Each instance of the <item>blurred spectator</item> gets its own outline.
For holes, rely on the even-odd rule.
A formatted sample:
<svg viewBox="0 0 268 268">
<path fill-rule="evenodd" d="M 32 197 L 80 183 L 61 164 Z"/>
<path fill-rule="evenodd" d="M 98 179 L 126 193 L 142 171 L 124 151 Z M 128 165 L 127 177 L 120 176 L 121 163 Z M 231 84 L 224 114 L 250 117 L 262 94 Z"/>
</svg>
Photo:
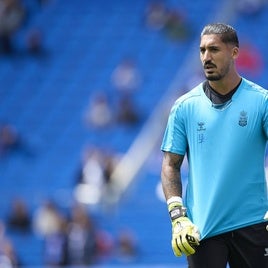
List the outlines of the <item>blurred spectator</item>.
<svg viewBox="0 0 268 268">
<path fill-rule="evenodd" d="M 75 186 L 74 191 L 75 200 L 81 203 L 90 205 L 95 206 L 100 202 L 103 182 L 103 172 L 101 164 L 99 160 L 99 154 L 98 150 L 90 148 L 86 148 L 85 152 L 82 158 L 81 165 L 79 168 L 77 185 Z"/>
<path fill-rule="evenodd" d="M 26 202 L 21 198 L 15 198 L 12 202 L 10 212 L 9 210 L 9 214 L 7 217 L 7 226 L 11 231 L 30 232 L 31 230 L 31 216 L 28 209 Z"/>
<path fill-rule="evenodd" d="M 1 0 L 0 3 L 0 52 L 8 54 L 9 53 L 13 52 L 13 49 L 11 40 L 13 36 L 13 35 L 22 25 L 25 16 L 25 12 L 24 8 L 19 0 Z"/>
<path fill-rule="evenodd" d="M 104 128 L 111 125 L 113 122 L 113 114 L 107 95 L 103 92 L 97 92 L 96 95 L 95 95 L 91 98 L 87 108 L 86 109 L 84 117 L 86 125 L 89 127 Z"/>
<path fill-rule="evenodd" d="M 17 255 L 15 251 L 14 246 L 10 239 L 6 236 L 6 229 L 5 225 L 1 220 L 0 222 L 0 267 L 3 268 L 15 268 L 19 267 L 19 263 Z"/>
<path fill-rule="evenodd" d="M 126 95 L 130 95 L 138 89 L 140 88 L 142 78 L 141 75 L 140 71 L 137 66 L 135 60 L 131 58 L 125 58 L 117 65 L 112 74 L 111 79 L 112 84 L 117 91 L 121 94 Z"/>
<path fill-rule="evenodd" d="M 158 30 L 162 30 L 165 35 L 169 38 L 174 41 L 181 41 L 186 40 L 190 36 L 192 31 L 190 22 L 187 19 L 185 15 L 181 9 L 180 10 L 172 8 L 167 7 L 164 1 L 160 0 L 154 0 L 149 3 L 146 9 L 145 16 L 145 24 L 149 29 Z"/>
<path fill-rule="evenodd" d="M 96 238 L 98 256 L 98 260 L 100 261 L 109 259 L 112 255 L 114 251 L 115 246 L 115 242 L 114 239 L 110 233 L 105 230 L 97 230 L 97 240 Z"/>
<path fill-rule="evenodd" d="M 106 153 L 102 156 L 104 160 L 103 165 L 104 185 L 103 186 L 101 198 L 100 202 L 104 211 L 109 211 L 110 207 L 110 204 L 113 203 L 117 189 L 115 189 L 115 184 L 113 180 L 112 179 L 112 175 L 119 161 L 120 156 L 116 154 L 113 152 Z"/>
<path fill-rule="evenodd" d="M 26 156 L 30 157 L 34 156 L 34 154 L 33 150 L 19 132 L 15 126 L 9 123 L 0 123 L 0 158 L 6 156 L 10 153 L 18 152 L 22 153 Z"/>
<path fill-rule="evenodd" d="M 57 206 L 53 201 L 49 200 L 47 200 L 42 204 L 38 207 L 33 216 L 33 228 L 36 234 L 44 238 L 49 235 L 57 232 L 59 231 L 62 225 L 62 215 Z"/>
<path fill-rule="evenodd" d="M 83 203 L 94 204 L 98 204 L 100 200 L 104 184 L 103 156 L 102 152 L 96 148 L 87 147 L 83 153 L 81 170 L 79 180 L 79 187 L 80 191 L 83 186 L 87 191 L 84 200 L 84 196 L 77 196 L 78 200 Z"/>
<path fill-rule="evenodd" d="M 237 60 L 237 67 L 242 74 L 243 72 L 243 75 L 247 75 L 251 77 L 255 76 L 261 73 L 263 69 L 263 62 L 262 57 L 258 49 L 248 42 L 248 43 L 245 42 L 243 46 L 240 47 L 239 52 L 239 56 Z"/>
<path fill-rule="evenodd" d="M 235 2 L 236 10 L 242 15 L 247 15 L 245 16 L 252 15 L 256 15 L 260 13 L 265 5 L 267 4 L 267 1 L 265 0 L 236 0 Z"/>
<path fill-rule="evenodd" d="M 111 179 L 111 174 L 118 160 L 114 154 L 105 152 L 97 148 L 87 146 L 82 154 L 82 158 L 80 170 L 78 176 L 78 184 L 75 189 L 75 196 L 77 201 L 83 203 L 94 206 L 106 201 L 109 199 L 109 195 Z"/>
<path fill-rule="evenodd" d="M 26 46 L 27 50 L 31 55 L 38 56 L 43 55 L 45 52 L 43 45 L 43 38 L 42 34 L 40 30 L 36 28 L 37 29 L 31 29 L 28 33 L 26 37 Z"/>
<path fill-rule="evenodd" d="M 44 261 L 47 266 L 52 267 L 56 267 L 63 266 L 67 265 L 68 261 L 67 242 L 67 236 L 68 232 L 67 228 L 68 226 L 68 222 L 66 218 L 61 216 L 60 221 L 59 228 L 56 230 L 46 235 L 44 241 Z"/>
<path fill-rule="evenodd" d="M 52 0 L 37 0 L 37 1 L 41 7 L 42 6 L 46 5 Z"/>
<path fill-rule="evenodd" d="M 137 242 L 133 232 L 127 229 L 121 229 L 119 233 L 116 245 L 116 255 L 118 259 L 120 262 L 129 263 L 134 261 L 137 260 L 138 254 Z"/>
<path fill-rule="evenodd" d="M 132 125 L 138 123 L 140 119 L 140 113 L 139 115 L 138 110 L 135 106 L 134 108 L 134 104 L 131 98 L 127 96 L 122 96 L 120 100 L 119 98 L 119 103 L 117 107 L 118 107 L 117 112 L 117 122 L 121 124 Z"/>
<path fill-rule="evenodd" d="M 66 232 L 67 225 L 66 218 L 55 203 L 51 200 L 47 200 L 42 204 L 37 209 L 34 214 L 33 219 L 33 227 L 36 234 L 41 237 L 44 241 L 44 251 L 43 253 L 44 257 L 44 261 L 46 265 L 55 266 L 61 266 L 66 264 L 67 255 L 67 230 Z"/>
<path fill-rule="evenodd" d="M 19 149 L 21 146 L 21 140 L 18 133 L 17 129 L 12 125 L 7 123 L 3 123 L 5 124 L 0 125 L 0 157 L 3 156 L 9 152 L 12 151 Z"/>
<path fill-rule="evenodd" d="M 140 116 L 137 111 L 138 111 L 137 107 L 136 107 L 134 95 L 141 87 L 142 79 L 141 73 L 134 60 L 130 58 L 124 58 L 118 65 L 114 70 L 111 77 L 112 84 L 117 92 L 117 114 L 115 115 L 117 123 L 130 124 L 134 124 L 138 122 Z"/>
<path fill-rule="evenodd" d="M 164 26 L 164 32 L 167 36 L 169 38 L 172 40 L 177 41 L 177 40 L 181 41 L 185 40 L 190 36 L 191 32 L 191 28 L 185 17 L 181 12 L 181 11 L 174 9 L 170 9 L 168 12 L 166 22 Z"/>
<path fill-rule="evenodd" d="M 97 254 L 98 256 L 97 247 L 97 234 L 93 220 L 91 216 L 82 205 L 75 205 L 72 209 L 70 223 L 68 228 L 67 251 L 67 261 L 68 265 L 89 265 L 96 262 Z"/>
<path fill-rule="evenodd" d="M 103 171 L 104 183 L 107 185 L 111 183 L 111 175 L 113 172 L 116 165 L 118 161 L 117 157 L 113 154 L 111 153 L 107 153 L 103 155 Z"/>
<path fill-rule="evenodd" d="M 146 9 L 145 16 L 145 24 L 147 28 L 154 30 L 161 30 L 164 26 L 166 22 L 167 16 L 167 10 L 162 0 L 154 0 L 149 3 Z"/>
</svg>

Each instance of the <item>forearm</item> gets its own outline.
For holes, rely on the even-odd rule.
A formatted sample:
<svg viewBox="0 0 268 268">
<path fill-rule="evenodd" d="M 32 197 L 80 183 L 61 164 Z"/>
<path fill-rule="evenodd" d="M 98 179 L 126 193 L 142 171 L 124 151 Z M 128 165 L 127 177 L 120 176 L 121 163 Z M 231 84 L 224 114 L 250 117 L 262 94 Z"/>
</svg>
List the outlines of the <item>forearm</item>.
<svg viewBox="0 0 268 268">
<path fill-rule="evenodd" d="M 162 183 L 163 190 L 167 201 L 168 209 L 172 225 L 172 240 L 171 240 L 173 252 L 174 252 L 175 256 L 181 256 L 184 254 L 188 256 L 195 253 L 195 247 L 199 245 L 200 236 L 198 229 L 191 221 L 186 215 L 186 210 L 183 206 L 182 200 L 181 199 L 182 195 L 182 191 L 181 174 L 180 170 L 183 160 L 183 156 L 181 155 L 165 152 L 163 159 L 161 175 Z"/>
<path fill-rule="evenodd" d="M 162 185 L 163 190 L 165 197 L 167 200 L 173 196 L 182 196 L 182 190 L 181 175 L 180 168 L 183 160 L 183 156 L 168 153 L 164 153 L 161 175 Z"/>
</svg>

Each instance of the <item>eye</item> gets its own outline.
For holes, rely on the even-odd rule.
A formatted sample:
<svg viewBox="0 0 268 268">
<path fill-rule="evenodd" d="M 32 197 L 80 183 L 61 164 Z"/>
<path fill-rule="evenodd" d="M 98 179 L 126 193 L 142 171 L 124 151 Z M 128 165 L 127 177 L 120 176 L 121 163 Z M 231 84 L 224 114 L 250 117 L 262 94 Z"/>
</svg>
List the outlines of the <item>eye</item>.
<svg viewBox="0 0 268 268">
<path fill-rule="evenodd" d="M 200 48 L 200 53 L 203 54 L 205 53 L 205 49 L 204 48 Z"/>
<path fill-rule="evenodd" d="M 216 47 L 211 47 L 210 50 L 212 52 L 218 52 L 220 50 Z"/>
</svg>

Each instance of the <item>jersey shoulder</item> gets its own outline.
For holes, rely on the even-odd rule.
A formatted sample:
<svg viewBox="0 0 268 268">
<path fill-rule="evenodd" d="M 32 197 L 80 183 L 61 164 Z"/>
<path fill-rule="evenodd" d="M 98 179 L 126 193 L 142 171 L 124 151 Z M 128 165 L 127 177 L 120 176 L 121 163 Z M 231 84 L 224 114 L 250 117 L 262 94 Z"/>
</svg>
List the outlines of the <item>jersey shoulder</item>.
<svg viewBox="0 0 268 268">
<path fill-rule="evenodd" d="M 174 106 L 178 107 L 182 105 L 182 104 L 186 104 L 196 100 L 198 98 L 202 95 L 203 86 L 203 82 L 202 82 L 192 89 L 183 95 L 178 98 L 175 102 Z"/>
<path fill-rule="evenodd" d="M 251 81 L 244 78 L 243 77 L 243 82 L 242 86 L 245 87 L 243 88 L 249 91 L 254 92 L 258 94 L 265 96 L 263 97 L 268 96 L 268 90 L 267 90 L 261 86 Z"/>
</svg>

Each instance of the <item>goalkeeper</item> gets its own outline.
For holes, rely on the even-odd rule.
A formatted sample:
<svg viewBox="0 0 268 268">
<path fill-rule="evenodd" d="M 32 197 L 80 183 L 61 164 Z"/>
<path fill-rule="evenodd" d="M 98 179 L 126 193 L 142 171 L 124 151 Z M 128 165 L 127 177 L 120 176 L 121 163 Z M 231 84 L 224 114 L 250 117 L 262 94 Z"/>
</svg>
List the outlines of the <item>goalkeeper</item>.
<svg viewBox="0 0 268 268">
<path fill-rule="evenodd" d="M 162 143 L 161 149 L 164 153 L 161 172 L 162 184 L 170 217 L 172 233 L 171 246 L 176 256 L 186 256 L 190 268 L 226 268 L 228 263 L 230 268 L 268 268 L 268 214 L 267 185 L 265 177 L 264 161 L 268 132 L 268 91 L 239 75 L 235 63 L 239 55 L 239 43 L 236 31 L 232 26 L 220 23 L 206 25 L 201 33 L 200 44 L 200 57 L 206 79 L 177 100 L 171 110 Z M 180 168 L 186 154 L 189 172 L 185 196 L 183 190 Z"/>
</svg>

